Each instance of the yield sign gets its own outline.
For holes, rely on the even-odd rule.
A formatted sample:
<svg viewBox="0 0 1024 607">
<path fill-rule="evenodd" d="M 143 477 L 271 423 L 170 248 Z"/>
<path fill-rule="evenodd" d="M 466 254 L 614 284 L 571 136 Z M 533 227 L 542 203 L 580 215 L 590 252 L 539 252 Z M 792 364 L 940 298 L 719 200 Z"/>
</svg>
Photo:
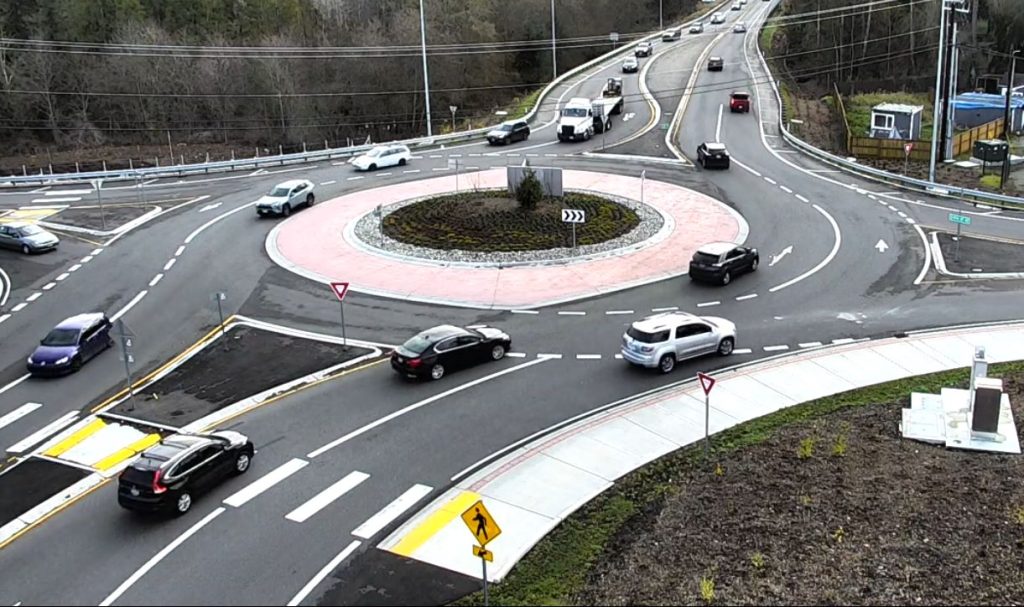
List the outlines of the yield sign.
<svg viewBox="0 0 1024 607">
<path fill-rule="evenodd" d="M 349 287 L 350 282 L 330 282 L 332 290 L 338 299 L 339 301 L 343 301 Z"/>
<path fill-rule="evenodd" d="M 905 155 L 909 156 L 914 146 L 912 142 L 909 142 L 904 145 Z"/>
<path fill-rule="evenodd" d="M 710 376 L 702 372 L 698 372 L 697 375 L 705 395 L 709 394 L 716 382 L 716 380 Z"/>
</svg>

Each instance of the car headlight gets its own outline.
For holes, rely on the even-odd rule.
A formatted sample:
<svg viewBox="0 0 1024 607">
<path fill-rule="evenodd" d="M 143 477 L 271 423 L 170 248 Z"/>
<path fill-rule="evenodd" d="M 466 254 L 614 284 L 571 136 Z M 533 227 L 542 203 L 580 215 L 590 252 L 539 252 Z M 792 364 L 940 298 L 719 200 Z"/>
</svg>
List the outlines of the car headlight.
<svg viewBox="0 0 1024 607">
<path fill-rule="evenodd" d="M 65 356 L 55 361 L 54 365 L 55 364 L 58 364 L 56 365 L 67 363 L 69 360 L 69 356 Z"/>
<path fill-rule="evenodd" d="M 31 355 L 27 358 L 26 362 L 29 364 L 33 364 L 33 359 Z"/>
</svg>

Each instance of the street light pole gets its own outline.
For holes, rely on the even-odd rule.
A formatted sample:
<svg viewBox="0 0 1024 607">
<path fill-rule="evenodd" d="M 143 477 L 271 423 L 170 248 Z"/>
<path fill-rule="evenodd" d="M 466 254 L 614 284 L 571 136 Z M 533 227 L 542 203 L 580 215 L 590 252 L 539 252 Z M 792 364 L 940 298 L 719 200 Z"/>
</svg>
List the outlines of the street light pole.
<svg viewBox="0 0 1024 607">
<path fill-rule="evenodd" d="M 432 137 L 431 114 L 428 70 L 425 40 L 425 17 L 423 0 L 420 1 L 421 41 L 422 58 L 425 95 L 426 123 L 427 129 L 427 137 Z"/>
<path fill-rule="evenodd" d="M 1011 102 L 1013 93 L 1015 76 L 1017 55 L 1021 52 L 1019 48 L 1011 51 L 1011 57 L 1010 70 L 1008 75 L 1004 116 L 1004 121 L 1003 138 L 1007 144 L 1007 153 L 1003 163 L 1000 185 L 1004 188 L 1009 176 L 1011 155 L 1012 149 L 1010 137 L 1012 129 L 1012 125 Z"/>
<path fill-rule="evenodd" d="M 938 148 L 938 133 L 941 129 L 941 116 L 943 91 L 942 86 L 942 68 L 944 55 L 946 22 L 946 0 L 942 0 L 940 8 L 940 18 L 938 54 L 936 66 L 935 96 L 933 114 L 933 126 L 930 155 L 929 170 L 929 181 L 934 183 L 936 175 L 936 160 Z"/>
<path fill-rule="evenodd" d="M 552 60 L 553 78 L 557 78 L 558 73 L 557 70 L 556 32 L 555 9 L 554 0 L 551 0 L 550 6 L 551 8 L 551 33 L 552 37 L 551 41 L 552 45 Z"/>
<path fill-rule="evenodd" d="M 663 29 L 664 28 L 663 23 L 663 0 L 659 0 L 659 29 Z"/>
</svg>

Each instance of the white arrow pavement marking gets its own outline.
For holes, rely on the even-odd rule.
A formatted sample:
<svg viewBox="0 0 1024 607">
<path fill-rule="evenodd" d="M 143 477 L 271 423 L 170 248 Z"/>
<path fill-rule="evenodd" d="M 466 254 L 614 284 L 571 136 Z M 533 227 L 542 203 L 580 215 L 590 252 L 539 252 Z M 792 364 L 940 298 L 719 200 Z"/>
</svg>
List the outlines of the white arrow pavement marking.
<svg viewBox="0 0 1024 607">
<path fill-rule="evenodd" d="M 780 254 L 772 256 L 772 258 L 769 264 L 769 267 L 773 266 L 780 261 L 787 255 L 793 252 L 793 246 L 789 245 L 780 252 Z"/>
<path fill-rule="evenodd" d="M 223 203 L 217 202 L 219 203 L 213 203 L 205 206 L 200 209 L 199 210 L 200 213 L 208 211 L 214 209 L 218 208 Z"/>
<path fill-rule="evenodd" d="M 885 241 L 881 239 L 876 243 L 875 248 L 881 253 L 885 252 L 885 250 L 889 248 Z"/>
<path fill-rule="evenodd" d="M 635 113 L 628 113 L 623 116 L 622 120 L 623 122 L 628 121 L 634 117 L 635 117 Z"/>
</svg>

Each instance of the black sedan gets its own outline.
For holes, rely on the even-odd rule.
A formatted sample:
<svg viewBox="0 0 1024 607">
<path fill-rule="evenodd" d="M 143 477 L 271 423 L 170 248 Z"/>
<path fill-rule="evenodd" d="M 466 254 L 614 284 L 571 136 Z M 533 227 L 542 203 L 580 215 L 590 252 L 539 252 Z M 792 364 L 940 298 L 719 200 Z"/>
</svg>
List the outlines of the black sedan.
<svg viewBox="0 0 1024 607">
<path fill-rule="evenodd" d="M 721 143 L 709 142 L 704 142 L 697 148 L 697 162 L 704 168 L 717 168 L 729 169 L 730 165 L 730 157 L 725 145 Z"/>
<path fill-rule="evenodd" d="M 689 277 L 693 280 L 715 282 L 725 285 L 729 284 L 734 276 L 747 271 L 755 271 L 759 264 L 759 254 L 756 248 L 745 247 L 726 242 L 715 242 L 700 247 L 694 255 L 689 265 Z"/>
<path fill-rule="evenodd" d="M 244 435 L 231 431 L 222 431 L 209 434 L 179 434 L 169 436 L 159 444 L 147 450 L 120 474 L 118 485 L 118 502 L 123 508 L 146 512 L 165 512 L 181 515 L 189 511 L 195 496 L 207 491 L 228 476 L 244 474 L 249 468 L 255 451 L 254 446 Z"/>
<path fill-rule="evenodd" d="M 509 335 L 495 328 L 483 327 L 472 329 L 441 325 L 421 332 L 397 348 L 391 355 L 391 365 L 394 370 L 407 377 L 439 380 L 449 371 L 474 365 L 487 361 L 496 361 L 502 359 L 510 348 L 510 339 Z"/>
</svg>

